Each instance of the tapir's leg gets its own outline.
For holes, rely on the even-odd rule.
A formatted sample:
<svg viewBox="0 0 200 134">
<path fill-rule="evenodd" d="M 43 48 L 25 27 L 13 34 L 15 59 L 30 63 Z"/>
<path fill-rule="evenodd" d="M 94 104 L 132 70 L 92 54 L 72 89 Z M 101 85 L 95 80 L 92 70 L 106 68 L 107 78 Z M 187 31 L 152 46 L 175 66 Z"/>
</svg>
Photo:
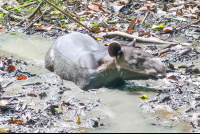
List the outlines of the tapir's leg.
<svg viewBox="0 0 200 134">
<path fill-rule="evenodd" d="M 46 68 L 51 71 L 54 72 L 54 61 L 55 57 L 54 50 L 53 49 L 49 49 L 49 50 L 46 55 L 45 60 L 45 68 Z"/>
</svg>

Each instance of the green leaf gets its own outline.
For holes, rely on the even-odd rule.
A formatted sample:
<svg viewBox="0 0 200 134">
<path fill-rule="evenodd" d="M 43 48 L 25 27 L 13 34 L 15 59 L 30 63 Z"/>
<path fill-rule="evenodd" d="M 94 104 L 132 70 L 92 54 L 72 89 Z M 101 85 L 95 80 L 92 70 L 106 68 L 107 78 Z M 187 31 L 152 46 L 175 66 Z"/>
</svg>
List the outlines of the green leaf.
<svg viewBox="0 0 200 134">
<path fill-rule="evenodd" d="M 10 35 L 18 35 L 15 33 L 10 33 Z"/>
<path fill-rule="evenodd" d="M 19 11 L 20 11 L 23 9 L 21 8 L 16 9 Z"/>
<path fill-rule="evenodd" d="M 55 5 L 57 4 L 53 3 L 51 4 Z"/>
<path fill-rule="evenodd" d="M 132 17 L 126 19 L 131 20 L 134 18 Z"/>
<path fill-rule="evenodd" d="M 100 24 L 97 23 L 94 23 L 93 26 L 96 27 Z"/>
<path fill-rule="evenodd" d="M 159 30 L 163 30 L 164 26 L 162 25 L 158 25 L 160 26 L 153 25 L 152 28 L 154 30 L 158 29 Z"/>
<path fill-rule="evenodd" d="M 7 6 L 6 9 L 9 10 L 10 8 L 10 6 Z"/>
<path fill-rule="evenodd" d="M 63 27 L 67 24 L 65 22 L 60 28 L 65 28 Z"/>
<path fill-rule="evenodd" d="M 60 19 L 64 18 L 62 17 L 64 16 L 59 16 Z"/>
<path fill-rule="evenodd" d="M 0 16 L 3 17 L 4 13 L 1 13 Z"/>
<path fill-rule="evenodd" d="M 80 18 L 80 22 L 81 21 L 85 18 Z"/>
<path fill-rule="evenodd" d="M 55 111 L 59 113 L 63 111 L 59 108 L 55 108 Z"/>
</svg>

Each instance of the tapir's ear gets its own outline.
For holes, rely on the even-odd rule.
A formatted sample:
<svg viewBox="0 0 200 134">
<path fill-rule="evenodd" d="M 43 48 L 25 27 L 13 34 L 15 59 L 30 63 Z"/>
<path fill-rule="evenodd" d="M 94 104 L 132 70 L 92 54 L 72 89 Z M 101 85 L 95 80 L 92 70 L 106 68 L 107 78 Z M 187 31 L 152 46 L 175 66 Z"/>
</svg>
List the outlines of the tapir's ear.
<svg viewBox="0 0 200 134">
<path fill-rule="evenodd" d="M 134 38 L 131 42 L 126 45 L 129 46 L 135 47 L 136 38 Z"/>
<path fill-rule="evenodd" d="M 109 45 L 108 52 L 111 57 L 118 56 L 118 55 L 121 50 L 121 46 L 116 42 L 114 42 Z"/>
</svg>

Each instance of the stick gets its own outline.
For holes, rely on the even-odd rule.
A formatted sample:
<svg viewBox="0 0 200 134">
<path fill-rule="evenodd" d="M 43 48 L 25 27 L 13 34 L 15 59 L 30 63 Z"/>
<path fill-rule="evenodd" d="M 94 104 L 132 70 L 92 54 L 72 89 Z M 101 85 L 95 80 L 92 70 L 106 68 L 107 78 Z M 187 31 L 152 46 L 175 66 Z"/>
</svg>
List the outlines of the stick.
<svg viewBox="0 0 200 134">
<path fill-rule="evenodd" d="M 28 29 L 37 21 L 48 11 L 50 10 L 48 9 L 46 9 L 42 14 L 42 15 L 32 22 L 31 22 L 23 32 L 23 33 Z"/>
<path fill-rule="evenodd" d="M 193 24 L 198 23 L 200 22 L 200 20 L 198 20 L 196 21 L 191 23 L 183 27 L 177 28 L 179 29 L 175 28 L 175 31 L 179 30 L 183 28 L 185 28 Z"/>
<path fill-rule="evenodd" d="M 35 11 L 28 17 L 28 19 L 32 18 L 39 10 L 41 5 L 42 5 L 43 1 L 41 1 L 38 6 L 37 6 Z"/>
<path fill-rule="evenodd" d="M 142 24 L 143 24 L 147 17 L 150 12 L 151 11 L 148 11 L 145 16 L 141 23 Z"/>
<path fill-rule="evenodd" d="M 65 12 L 51 3 L 47 0 L 43 0 L 53 7 L 58 10 L 62 13 L 67 16 L 71 19 L 76 22 L 90 31 L 91 29 L 86 26 L 77 20 L 75 19 L 69 14 Z"/>
<path fill-rule="evenodd" d="M 165 44 L 178 44 L 178 42 L 167 42 L 160 40 L 149 38 L 145 38 L 139 37 L 122 32 L 116 31 L 114 32 L 109 32 L 104 35 L 105 38 L 114 37 L 118 36 L 132 40 L 135 38 L 137 42 L 150 43 Z"/>
</svg>

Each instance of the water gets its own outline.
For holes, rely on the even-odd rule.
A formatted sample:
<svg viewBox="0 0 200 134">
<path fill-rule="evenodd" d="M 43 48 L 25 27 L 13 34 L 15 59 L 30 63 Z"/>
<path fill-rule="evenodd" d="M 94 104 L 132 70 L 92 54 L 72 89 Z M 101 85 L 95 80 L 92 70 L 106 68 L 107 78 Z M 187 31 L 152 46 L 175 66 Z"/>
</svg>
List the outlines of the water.
<svg viewBox="0 0 200 134">
<path fill-rule="evenodd" d="M 141 101 L 140 96 L 146 93 L 149 99 L 150 99 L 156 95 L 157 93 L 140 91 L 141 92 L 130 92 L 114 89 L 101 88 L 96 92 L 91 92 L 93 93 L 83 91 L 78 88 L 75 84 L 69 81 L 64 81 L 64 85 L 66 85 L 73 90 L 70 92 L 66 92 L 62 97 L 63 101 L 67 98 L 77 97 L 82 100 L 89 98 L 94 99 L 100 99 L 102 105 L 96 108 L 86 116 L 99 116 L 99 115 L 107 117 L 99 122 L 102 123 L 106 126 L 95 129 L 86 129 L 85 132 L 101 132 L 99 133 L 108 132 L 112 133 L 117 132 L 125 133 L 132 132 L 149 132 L 153 133 L 174 132 L 182 132 L 181 127 L 174 127 L 170 128 L 157 125 L 151 125 L 152 121 L 146 118 L 152 115 L 142 113 L 140 108 L 138 107 L 138 103 Z M 39 64 L 43 64 L 45 55 L 55 40 L 51 39 L 46 39 L 39 36 L 29 36 L 21 34 L 17 35 L 1 34 L 0 37 L 0 56 L 4 55 L 8 55 L 8 56 L 12 55 L 16 58 L 21 58 L 19 59 L 26 60 L 35 61 Z M 19 85 L 15 84 L 11 86 L 21 86 L 22 83 Z M 40 70 L 35 70 L 38 74 Z"/>
</svg>

